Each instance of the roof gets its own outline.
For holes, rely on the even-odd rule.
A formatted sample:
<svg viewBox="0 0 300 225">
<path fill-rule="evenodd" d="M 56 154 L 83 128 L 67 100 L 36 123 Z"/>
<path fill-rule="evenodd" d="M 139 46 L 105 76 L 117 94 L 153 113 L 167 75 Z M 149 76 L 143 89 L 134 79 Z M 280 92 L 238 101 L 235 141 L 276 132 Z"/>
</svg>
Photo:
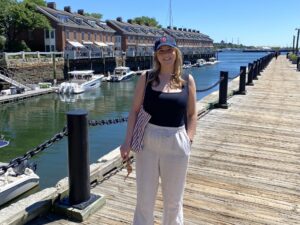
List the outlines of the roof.
<svg viewBox="0 0 300 225">
<path fill-rule="evenodd" d="M 105 32 L 114 33 L 115 31 L 104 22 L 97 19 L 89 16 L 85 16 L 75 13 L 70 13 L 66 11 L 49 8 L 50 7 L 37 6 L 37 10 L 60 25 L 78 28 L 85 29 L 95 30 Z"/>
<path fill-rule="evenodd" d="M 95 71 L 93 70 L 74 70 L 76 71 L 72 71 L 68 72 L 69 74 L 76 75 L 89 75 L 93 73 Z"/>
<path fill-rule="evenodd" d="M 164 35 L 165 33 L 162 29 L 155 27 L 148 26 L 144 25 L 133 24 L 121 21 L 113 20 L 108 20 L 107 23 L 109 25 L 111 24 L 115 29 L 123 34 L 130 35 L 146 36 L 153 37 L 158 37 Z"/>
</svg>

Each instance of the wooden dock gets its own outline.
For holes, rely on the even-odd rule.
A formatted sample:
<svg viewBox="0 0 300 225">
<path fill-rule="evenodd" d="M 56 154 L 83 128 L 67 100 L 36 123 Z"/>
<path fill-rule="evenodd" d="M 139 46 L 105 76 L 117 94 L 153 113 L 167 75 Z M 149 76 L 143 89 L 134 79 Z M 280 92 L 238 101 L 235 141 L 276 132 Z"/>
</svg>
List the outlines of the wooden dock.
<svg viewBox="0 0 300 225">
<path fill-rule="evenodd" d="M 26 91 L 24 93 L 11 95 L 4 95 L 0 96 L 0 105 L 3 104 L 20 101 L 26 99 L 41 95 L 47 94 L 55 92 L 55 89 L 57 88 L 52 87 L 51 88 L 47 88 L 34 90 Z"/>
<path fill-rule="evenodd" d="M 285 225 L 300 224 L 300 74 L 295 68 L 283 55 L 276 60 L 274 58 L 252 87 L 247 87 L 247 95 L 236 95 L 229 99 L 229 109 L 214 109 L 201 118 L 197 124 L 197 134 L 194 141 L 188 172 L 184 203 L 185 225 L 233 225 Z M 106 225 L 131 224 L 135 205 L 135 172 L 124 182 L 126 171 L 123 169 L 92 189 L 92 193 L 100 193 L 106 195 L 106 205 L 81 224 L 99 224 Z M 28 224 L 76 224 L 61 217 L 50 213 L 33 221 Z M 155 211 L 155 224 L 160 224 L 162 213 L 162 197 L 159 189 Z"/>
</svg>

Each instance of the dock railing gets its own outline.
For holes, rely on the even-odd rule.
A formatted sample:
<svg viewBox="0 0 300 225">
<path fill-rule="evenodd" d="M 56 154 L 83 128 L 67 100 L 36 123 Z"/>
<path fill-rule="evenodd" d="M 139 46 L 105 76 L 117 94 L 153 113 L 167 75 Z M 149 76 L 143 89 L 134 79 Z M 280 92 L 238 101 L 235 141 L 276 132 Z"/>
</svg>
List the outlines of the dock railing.
<svg viewBox="0 0 300 225">
<path fill-rule="evenodd" d="M 23 51 L 21 52 L 8 53 L 6 52 L 2 53 L 2 57 L 4 61 L 7 66 L 11 66 L 26 63 L 52 63 L 53 54 L 54 55 L 57 61 L 64 61 L 64 52 L 38 52 L 40 51 L 34 52 L 25 52 Z"/>
</svg>

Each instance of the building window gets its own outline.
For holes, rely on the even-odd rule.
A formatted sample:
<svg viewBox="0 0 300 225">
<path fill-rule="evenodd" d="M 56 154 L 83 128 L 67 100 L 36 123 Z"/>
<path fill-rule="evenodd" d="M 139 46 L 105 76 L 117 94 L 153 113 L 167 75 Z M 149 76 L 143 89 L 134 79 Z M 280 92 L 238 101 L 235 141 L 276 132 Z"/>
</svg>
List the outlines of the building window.
<svg viewBox="0 0 300 225">
<path fill-rule="evenodd" d="M 97 41 L 97 34 L 95 32 L 94 37 L 94 41 Z"/>
<path fill-rule="evenodd" d="M 51 39 L 54 39 L 54 30 L 51 30 Z"/>
<path fill-rule="evenodd" d="M 51 51 L 54 52 L 55 50 L 54 45 L 51 45 Z"/>
<path fill-rule="evenodd" d="M 81 37 L 82 35 L 81 39 L 84 40 L 84 32 L 82 32 L 82 34 Z"/>
<path fill-rule="evenodd" d="M 89 42 L 91 38 L 91 34 L 89 33 L 88 33 L 88 38 Z"/>
<path fill-rule="evenodd" d="M 50 46 L 48 45 L 46 45 L 46 52 L 49 52 L 50 50 Z"/>
<path fill-rule="evenodd" d="M 47 30 L 45 31 L 46 35 L 45 35 L 48 40 L 49 36 L 49 32 L 51 32 Z"/>
<path fill-rule="evenodd" d="M 64 23 L 68 22 L 68 16 L 63 15 L 59 14 L 57 16 L 60 21 Z"/>
<path fill-rule="evenodd" d="M 74 40 L 77 40 L 77 33 L 78 32 L 74 31 Z"/>
<path fill-rule="evenodd" d="M 66 38 L 69 39 L 69 31 L 66 31 Z"/>
<path fill-rule="evenodd" d="M 83 23 L 83 19 L 81 18 L 75 18 L 75 20 L 78 24 L 82 24 Z"/>
</svg>

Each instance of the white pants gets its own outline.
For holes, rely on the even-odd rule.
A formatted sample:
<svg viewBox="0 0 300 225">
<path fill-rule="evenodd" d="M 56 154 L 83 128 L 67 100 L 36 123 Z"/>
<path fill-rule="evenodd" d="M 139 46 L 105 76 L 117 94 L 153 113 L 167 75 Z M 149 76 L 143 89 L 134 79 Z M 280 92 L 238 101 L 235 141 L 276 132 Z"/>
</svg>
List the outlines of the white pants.
<svg viewBox="0 0 300 225">
<path fill-rule="evenodd" d="M 184 126 L 176 128 L 172 127 L 164 127 L 148 124 L 145 130 L 144 143 L 143 151 L 136 153 L 136 171 L 137 193 L 137 203 L 134 218 L 133 225 L 154 225 L 154 208 L 160 176 L 161 180 L 161 183 L 163 199 L 163 225 L 183 225 L 183 195 L 187 168 L 190 152 L 190 143 Z"/>
</svg>

